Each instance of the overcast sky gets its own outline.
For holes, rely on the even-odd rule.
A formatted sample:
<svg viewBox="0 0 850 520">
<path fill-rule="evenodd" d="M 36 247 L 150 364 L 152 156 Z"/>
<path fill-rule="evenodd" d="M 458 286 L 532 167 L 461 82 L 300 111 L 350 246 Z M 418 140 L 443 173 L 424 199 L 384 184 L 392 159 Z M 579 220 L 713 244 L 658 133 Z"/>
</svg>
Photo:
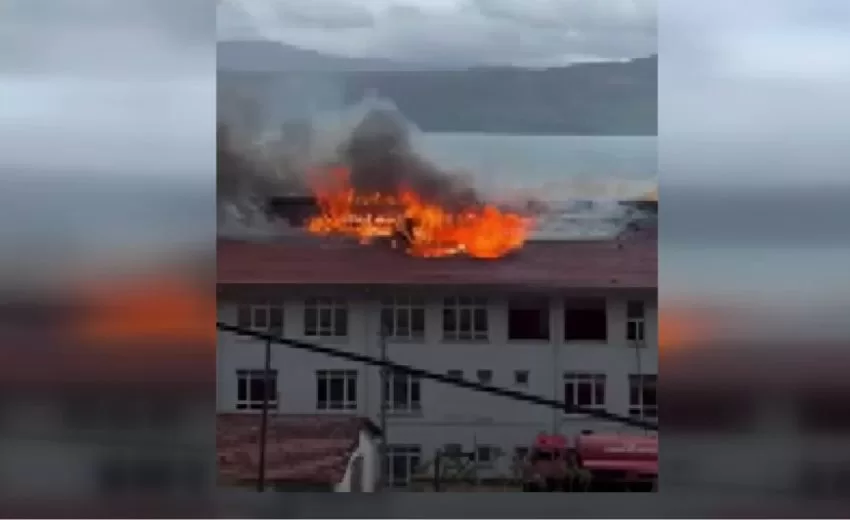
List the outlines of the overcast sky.
<svg viewBox="0 0 850 520">
<path fill-rule="evenodd" d="M 268 39 L 334 54 L 367 57 L 381 57 L 420 61 L 507 62 L 517 64 L 558 64 L 581 60 L 603 60 L 622 59 L 653 54 L 656 49 L 656 0 L 282 0 L 222 0 L 219 7 L 218 32 L 220 39 Z"/>
<path fill-rule="evenodd" d="M 709 2 L 664 0 L 660 3 L 659 46 L 659 156 L 662 184 L 680 183 L 770 185 L 825 183 L 850 183 L 846 165 L 850 162 L 850 148 L 844 144 L 850 123 L 850 54 L 843 50 L 850 48 L 850 2 L 843 0 L 713 0 Z"/>
<path fill-rule="evenodd" d="M 0 9 L 0 159 L 0 168 L 9 171 L 24 169 L 42 174 L 68 171 L 124 177 L 131 173 L 174 177 L 175 172 L 212 176 L 214 164 L 215 86 L 215 14 L 209 0 L 4 0 Z"/>
<path fill-rule="evenodd" d="M 653 2 L 598 1 L 470 0 L 246 0 L 248 11 L 223 0 L 217 26 L 209 0 L 5 0 L 0 27 L 0 164 L 41 169 L 67 168 L 115 172 L 130 167 L 153 174 L 178 169 L 212 176 L 215 88 L 214 39 L 218 36 L 266 36 L 315 47 L 367 53 L 382 49 L 412 57 L 424 52 L 490 57 L 501 52 L 534 60 L 576 54 L 615 57 L 644 54 L 656 50 Z M 850 116 L 850 54 L 842 51 L 850 47 L 850 2 L 843 0 L 727 0 L 697 1 L 661 0 L 659 7 L 660 100 L 661 172 L 663 181 L 746 182 L 808 182 L 814 179 L 845 180 L 850 148 L 842 144 Z M 510 38 L 519 34 L 525 50 L 504 50 Z M 592 42 L 588 48 L 566 44 L 578 41 Z"/>
</svg>

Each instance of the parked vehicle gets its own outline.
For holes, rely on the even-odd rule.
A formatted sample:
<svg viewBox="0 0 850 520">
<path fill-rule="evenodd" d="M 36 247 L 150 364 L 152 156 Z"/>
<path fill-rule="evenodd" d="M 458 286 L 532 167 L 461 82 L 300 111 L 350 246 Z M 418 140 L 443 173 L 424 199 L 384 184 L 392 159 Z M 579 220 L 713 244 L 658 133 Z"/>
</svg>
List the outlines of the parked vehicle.
<svg viewBox="0 0 850 520">
<path fill-rule="evenodd" d="M 587 432 L 570 439 L 562 435 L 538 435 L 523 465 L 523 491 L 529 492 L 554 491 L 576 492 L 587 491 L 653 491 L 657 489 L 658 458 L 657 437 L 632 436 L 612 434 L 598 434 Z"/>
</svg>

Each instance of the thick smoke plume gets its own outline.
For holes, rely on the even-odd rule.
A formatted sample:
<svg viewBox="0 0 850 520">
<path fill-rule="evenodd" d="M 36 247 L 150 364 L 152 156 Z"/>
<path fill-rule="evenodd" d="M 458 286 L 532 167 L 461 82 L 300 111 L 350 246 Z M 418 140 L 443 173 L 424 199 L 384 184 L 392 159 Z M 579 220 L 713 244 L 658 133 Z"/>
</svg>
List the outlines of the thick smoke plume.
<svg viewBox="0 0 850 520">
<path fill-rule="evenodd" d="M 462 209 L 478 203 L 479 197 L 470 180 L 457 173 L 442 170 L 416 152 L 414 144 L 414 129 L 392 105 L 384 102 L 368 100 L 346 111 L 319 116 L 314 119 L 287 122 L 274 132 L 264 134 L 249 131 L 239 125 L 221 121 L 218 130 L 218 164 L 217 177 L 220 232 L 231 233 L 240 228 L 273 233 L 280 230 L 280 224 L 273 221 L 268 208 L 271 197 L 309 195 L 312 175 L 331 165 L 344 165 L 349 169 L 351 186 L 359 194 L 367 195 L 377 193 L 393 195 L 403 190 L 412 190 L 427 202 L 438 203 L 449 209 Z"/>
</svg>

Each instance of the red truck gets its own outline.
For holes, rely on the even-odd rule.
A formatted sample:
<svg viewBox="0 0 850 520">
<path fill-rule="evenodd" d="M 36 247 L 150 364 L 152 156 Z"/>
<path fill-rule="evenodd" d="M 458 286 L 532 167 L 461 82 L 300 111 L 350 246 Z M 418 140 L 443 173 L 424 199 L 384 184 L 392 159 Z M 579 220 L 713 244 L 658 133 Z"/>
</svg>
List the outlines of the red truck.
<svg viewBox="0 0 850 520">
<path fill-rule="evenodd" d="M 523 465 L 523 491 L 653 491 L 657 489 L 658 460 L 658 448 L 657 437 L 613 434 L 599 434 L 587 432 L 570 439 L 562 435 L 538 435 Z"/>
</svg>

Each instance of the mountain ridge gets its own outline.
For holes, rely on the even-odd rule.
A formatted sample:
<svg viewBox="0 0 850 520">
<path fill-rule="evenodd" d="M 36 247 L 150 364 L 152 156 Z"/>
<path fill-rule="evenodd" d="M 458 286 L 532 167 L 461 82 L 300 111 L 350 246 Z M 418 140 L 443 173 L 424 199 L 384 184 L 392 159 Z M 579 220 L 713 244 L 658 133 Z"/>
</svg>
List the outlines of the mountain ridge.
<svg viewBox="0 0 850 520">
<path fill-rule="evenodd" d="M 338 57 L 270 42 L 220 42 L 219 47 L 219 107 L 222 114 L 237 112 L 236 105 L 247 98 L 256 104 L 256 110 L 277 123 L 282 117 L 307 117 L 304 106 L 321 109 L 335 109 L 354 104 L 371 95 L 391 100 L 406 117 L 425 132 L 479 132 L 542 135 L 657 135 L 657 54 L 623 62 L 594 62 L 555 67 L 525 67 L 488 65 L 466 66 L 425 63 L 405 63 L 388 60 Z"/>
</svg>

